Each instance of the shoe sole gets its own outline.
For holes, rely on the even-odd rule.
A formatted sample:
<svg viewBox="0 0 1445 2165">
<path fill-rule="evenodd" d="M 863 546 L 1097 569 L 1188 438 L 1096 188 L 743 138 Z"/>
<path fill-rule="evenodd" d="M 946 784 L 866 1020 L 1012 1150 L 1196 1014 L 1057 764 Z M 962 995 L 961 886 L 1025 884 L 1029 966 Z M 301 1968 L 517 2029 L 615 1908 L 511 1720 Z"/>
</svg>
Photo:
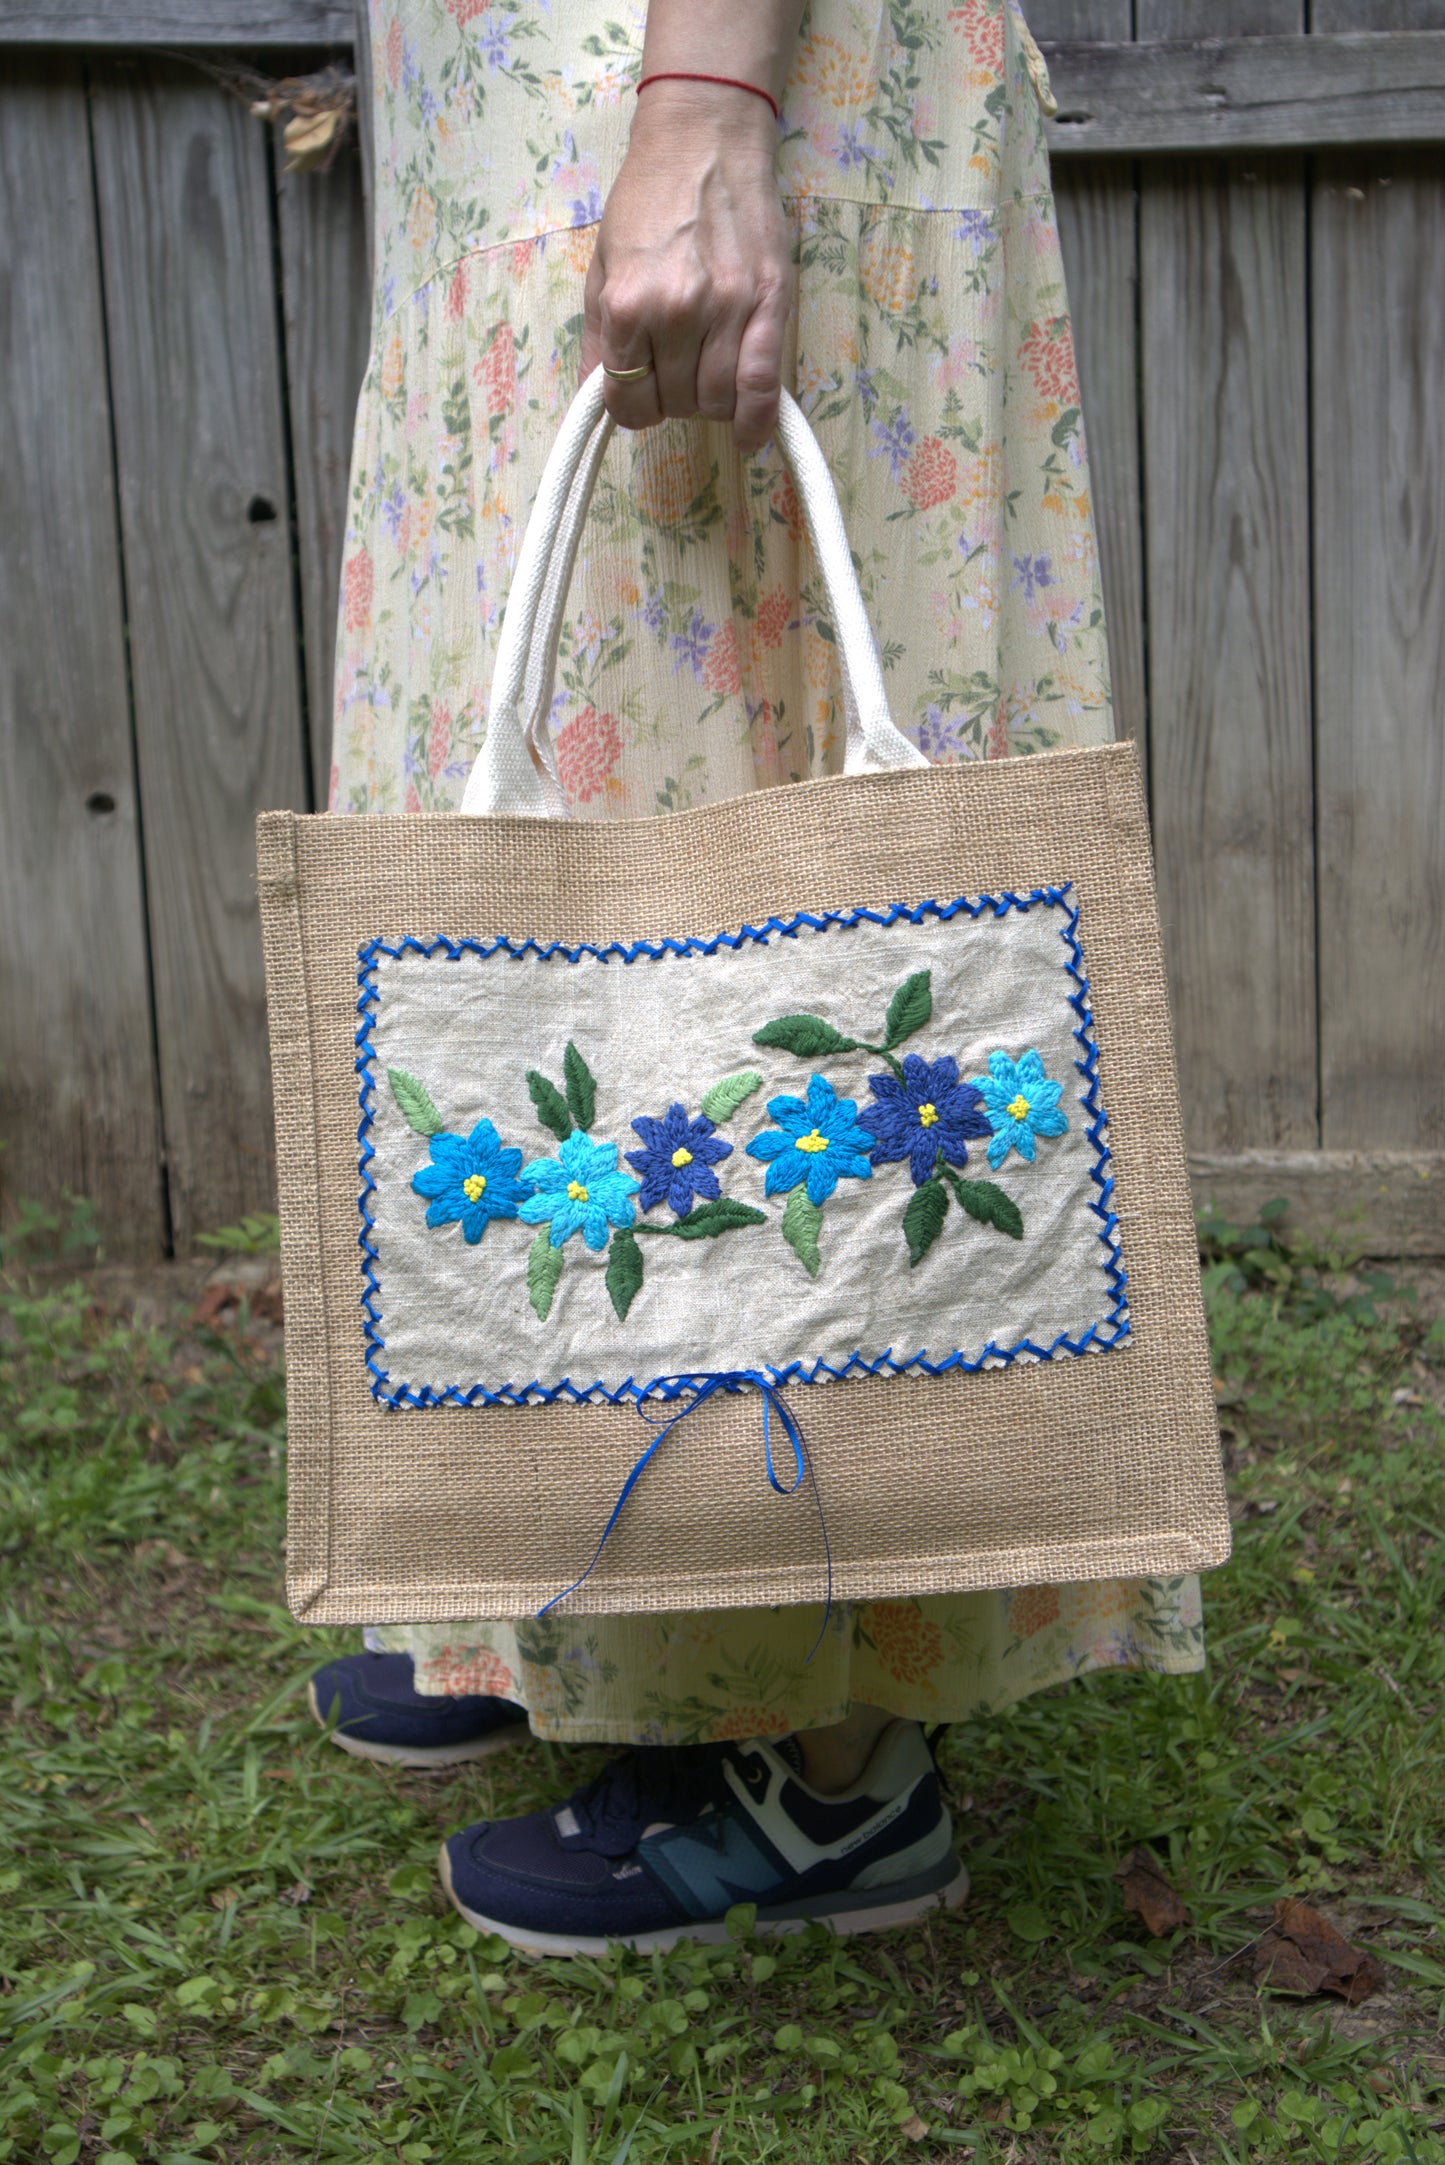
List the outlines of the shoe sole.
<svg viewBox="0 0 1445 2165">
<path fill-rule="evenodd" d="M 441 1769 L 490 1757 L 525 1740 L 530 1733 L 527 1725 L 518 1722 L 482 1737 L 456 1744 L 429 1748 L 372 1742 L 346 1734 L 339 1729 L 329 1730 L 329 1741 L 348 1754 L 377 1763 L 398 1765 L 415 1769 Z M 308 1700 L 311 1712 L 319 1725 L 326 1730 L 328 1718 L 321 1710 L 313 1681 L 308 1683 Z"/>
<path fill-rule="evenodd" d="M 684 1941 L 718 1945 L 730 1938 L 723 1918 L 687 1922 L 662 1930 L 614 1938 L 549 1934 L 518 1927 L 471 1910 L 459 1898 L 452 1885 L 448 1847 L 443 1842 L 438 1866 L 444 1890 L 463 1919 L 479 1932 L 497 1935 L 519 1951 L 550 1957 L 604 1957 L 612 1948 L 623 1947 L 638 1953 L 669 1950 Z M 797 1907 L 810 1913 L 776 1914 L 760 1909 L 755 1929 L 759 1936 L 778 1936 L 798 1932 L 811 1922 L 825 1922 L 840 1936 L 852 1936 L 911 1924 L 940 1909 L 957 1909 L 966 1898 L 970 1884 L 966 1868 L 955 1857 L 955 1874 L 942 1886 L 919 1893 L 898 1894 L 887 1900 L 887 1889 L 878 1890 L 883 1899 L 860 1909 L 825 1911 L 821 1897 Z"/>
</svg>

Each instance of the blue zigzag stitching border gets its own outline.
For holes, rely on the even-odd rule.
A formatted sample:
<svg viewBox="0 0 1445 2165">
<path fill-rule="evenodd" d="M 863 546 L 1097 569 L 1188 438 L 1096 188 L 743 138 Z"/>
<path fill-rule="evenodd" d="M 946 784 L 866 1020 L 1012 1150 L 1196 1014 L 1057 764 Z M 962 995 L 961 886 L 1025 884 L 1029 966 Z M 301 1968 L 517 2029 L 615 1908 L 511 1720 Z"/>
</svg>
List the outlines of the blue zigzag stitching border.
<svg viewBox="0 0 1445 2165">
<path fill-rule="evenodd" d="M 1127 1279 L 1121 1257 L 1105 1111 L 1098 1093 L 1098 1054 L 1078 926 L 1079 909 L 1070 902 L 1072 883 L 937 902 L 796 915 L 712 936 L 569 947 L 559 942 L 430 938 L 375 939 L 359 950 L 357 1060 L 361 1120 L 358 1128 L 364 1335 L 372 1396 L 391 1409 L 420 1409 L 443 1404 L 465 1405 L 673 1401 L 707 1379 L 680 1374 L 640 1385 L 632 1378 L 610 1391 L 599 1381 L 582 1389 L 571 1383 L 457 1387 L 393 1387 L 383 1364 L 381 1290 L 370 1200 L 377 1188 L 371 1173 L 375 1095 L 373 1033 L 378 1002 L 376 962 L 412 954 L 458 959 L 464 954 L 612 961 L 710 955 L 717 952 L 866 922 L 886 928 L 896 923 L 1008 914 L 1040 903 L 1066 912 L 1060 935 L 1067 949 L 1066 973 L 1075 983 L 1067 1001 L 1076 1017 L 1072 1034 L 1081 1052 L 1073 1063 L 1085 1082 L 1081 1101 L 1095 1155 L 1090 1171 L 1097 1194 L 1087 1207 L 1097 1220 L 1111 1299 L 1106 1317 L 1073 1339 L 1065 1332 L 1043 1346 L 1025 1338 L 1009 1348 L 991 1341 L 975 1359 L 957 1351 L 936 1363 L 921 1354 L 896 1362 L 889 1349 L 871 1360 L 856 1352 L 844 1363 L 759 1364 L 778 1384 L 840 1380 L 853 1375 L 974 1373 L 1026 1357 L 1041 1361 L 1115 1346 L 1129 1338 Z"/>
</svg>

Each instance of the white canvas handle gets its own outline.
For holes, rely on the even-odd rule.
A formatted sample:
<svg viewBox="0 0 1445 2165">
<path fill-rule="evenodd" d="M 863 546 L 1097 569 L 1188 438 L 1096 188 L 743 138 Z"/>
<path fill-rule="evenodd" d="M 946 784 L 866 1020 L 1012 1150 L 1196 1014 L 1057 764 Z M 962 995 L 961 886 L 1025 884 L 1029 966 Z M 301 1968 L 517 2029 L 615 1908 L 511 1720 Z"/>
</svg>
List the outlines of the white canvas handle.
<svg viewBox="0 0 1445 2165">
<path fill-rule="evenodd" d="M 465 814 L 505 813 L 554 818 L 568 815 L 548 723 L 562 622 L 583 526 L 605 449 L 615 425 L 603 407 L 604 377 L 599 367 L 578 392 L 548 457 L 517 561 L 496 651 L 486 740 L 469 777 L 459 809 Z M 925 756 L 896 728 L 890 717 L 878 654 L 852 563 L 838 500 L 822 451 L 799 407 L 784 390 L 774 437 L 794 482 L 826 591 L 841 663 L 847 724 L 845 773 L 928 765 Z"/>
</svg>

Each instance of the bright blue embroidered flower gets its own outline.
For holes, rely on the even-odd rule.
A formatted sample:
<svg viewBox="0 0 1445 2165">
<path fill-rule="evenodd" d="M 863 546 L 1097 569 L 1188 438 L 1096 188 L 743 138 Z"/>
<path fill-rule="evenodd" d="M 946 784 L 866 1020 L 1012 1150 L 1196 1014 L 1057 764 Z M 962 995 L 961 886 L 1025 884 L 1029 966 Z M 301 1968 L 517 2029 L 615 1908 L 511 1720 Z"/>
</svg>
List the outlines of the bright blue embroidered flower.
<svg viewBox="0 0 1445 2165">
<path fill-rule="evenodd" d="M 768 1164 L 764 1191 L 769 1195 L 789 1191 L 805 1182 L 809 1200 L 819 1206 L 832 1195 L 840 1177 L 871 1178 L 872 1167 L 866 1154 L 874 1144 L 874 1135 L 857 1124 L 857 1105 L 850 1099 L 839 1100 L 827 1078 L 815 1073 L 810 1079 L 806 1101 L 781 1095 L 769 1102 L 768 1110 L 777 1128 L 763 1131 L 747 1145 L 747 1154 Z"/>
<path fill-rule="evenodd" d="M 1001 1049 L 990 1056 L 990 1075 L 974 1079 L 984 1101 L 994 1133 L 988 1149 L 989 1164 L 996 1170 L 1002 1167 L 1011 1148 L 1030 1163 L 1036 1156 L 1036 1137 L 1055 1137 L 1067 1132 L 1068 1120 L 1060 1105 L 1062 1085 L 1047 1078 L 1039 1053 L 1030 1049 L 1016 1065 Z"/>
<path fill-rule="evenodd" d="M 495 1125 L 483 1118 L 466 1138 L 448 1132 L 435 1133 L 430 1140 L 432 1162 L 413 1175 L 412 1188 L 431 1200 L 425 1217 L 432 1228 L 460 1222 L 468 1244 L 479 1243 L 489 1221 L 516 1218 L 526 1191 L 521 1182 L 522 1150 L 502 1147 Z"/>
<path fill-rule="evenodd" d="M 660 1120 L 640 1115 L 630 1124 L 647 1147 L 627 1153 L 627 1161 L 643 1178 L 637 1206 L 643 1213 L 665 1199 L 678 1218 L 686 1214 L 697 1199 L 716 1200 L 722 1193 L 711 1167 L 730 1155 L 734 1146 L 716 1135 L 713 1123 L 701 1114 L 690 1122 L 682 1102 L 674 1102 Z"/>
<path fill-rule="evenodd" d="M 979 1088 L 960 1080 L 956 1060 L 948 1055 L 930 1063 L 914 1053 L 902 1057 L 903 1080 L 887 1073 L 869 1077 L 874 1096 L 862 1108 L 860 1117 L 877 1139 L 870 1158 L 875 1166 L 908 1160 L 915 1186 L 921 1186 L 933 1172 L 940 1149 L 946 1162 L 961 1167 L 967 1163 L 967 1140 L 990 1136 L 992 1128 Z"/>
<path fill-rule="evenodd" d="M 641 1183 L 618 1169 L 618 1146 L 614 1143 L 596 1143 L 579 1129 L 562 1141 L 557 1158 L 532 1161 L 522 1169 L 521 1179 L 533 1192 L 520 1204 L 519 1217 L 534 1226 L 550 1222 L 550 1245 L 557 1248 L 580 1229 L 589 1248 L 600 1251 L 607 1244 L 609 1226 L 630 1227 L 634 1218 L 633 1198 Z"/>
</svg>

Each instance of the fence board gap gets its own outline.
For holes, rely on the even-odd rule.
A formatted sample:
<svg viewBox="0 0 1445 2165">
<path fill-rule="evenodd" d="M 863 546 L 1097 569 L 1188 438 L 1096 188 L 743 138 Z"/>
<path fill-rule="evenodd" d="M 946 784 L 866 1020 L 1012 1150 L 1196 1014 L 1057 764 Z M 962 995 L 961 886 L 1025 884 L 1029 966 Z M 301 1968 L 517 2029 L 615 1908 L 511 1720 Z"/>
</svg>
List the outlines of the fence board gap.
<svg viewBox="0 0 1445 2165">
<path fill-rule="evenodd" d="M 0 1115 L 7 1197 L 58 1205 L 65 1189 L 92 1201 L 112 1253 L 132 1258 L 163 1253 L 165 1228 L 158 1110 L 124 635 L 121 571 L 107 406 L 104 330 L 85 92 L 78 62 L 11 60 L 0 95 L 0 465 L 0 973 Z"/>
<path fill-rule="evenodd" d="M 266 141 L 240 102 L 186 70 L 107 63 L 96 75 L 94 118 L 147 875 L 163 1108 L 176 1245 L 273 1198 L 273 1154 L 261 952 L 254 898 L 252 819 L 257 806 L 302 806 L 306 800 L 269 214 Z"/>
</svg>

